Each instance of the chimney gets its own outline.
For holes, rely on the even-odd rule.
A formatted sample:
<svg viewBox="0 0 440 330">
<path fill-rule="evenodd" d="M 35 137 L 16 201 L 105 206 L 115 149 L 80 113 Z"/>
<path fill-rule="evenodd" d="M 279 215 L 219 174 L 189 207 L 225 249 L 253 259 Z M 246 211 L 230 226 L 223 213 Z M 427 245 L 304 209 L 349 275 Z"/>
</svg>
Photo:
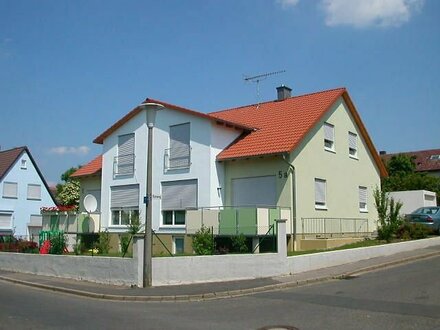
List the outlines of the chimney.
<svg viewBox="0 0 440 330">
<path fill-rule="evenodd" d="M 277 97 L 278 101 L 281 101 L 291 97 L 291 93 L 292 89 L 284 85 L 280 85 L 282 86 L 277 87 Z"/>
<path fill-rule="evenodd" d="M 385 155 L 388 153 L 385 151 L 380 151 L 379 154 L 381 155 Z"/>
</svg>

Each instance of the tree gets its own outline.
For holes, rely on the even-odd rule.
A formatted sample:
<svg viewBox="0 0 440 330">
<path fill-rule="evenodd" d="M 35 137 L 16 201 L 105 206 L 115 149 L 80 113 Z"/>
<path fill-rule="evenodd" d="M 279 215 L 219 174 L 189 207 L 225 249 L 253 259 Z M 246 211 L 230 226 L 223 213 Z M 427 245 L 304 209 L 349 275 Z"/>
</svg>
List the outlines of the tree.
<svg viewBox="0 0 440 330">
<path fill-rule="evenodd" d="M 77 169 L 82 166 L 72 167 L 65 171 L 60 177 L 63 183 L 57 185 L 57 194 L 56 198 L 58 203 L 65 206 L 69 206 L 73 205 L 77 206 L 79 205 L 80 191 L 80 184 L 78 180 L 71 178 L 71 176 Z"/>
</svg>

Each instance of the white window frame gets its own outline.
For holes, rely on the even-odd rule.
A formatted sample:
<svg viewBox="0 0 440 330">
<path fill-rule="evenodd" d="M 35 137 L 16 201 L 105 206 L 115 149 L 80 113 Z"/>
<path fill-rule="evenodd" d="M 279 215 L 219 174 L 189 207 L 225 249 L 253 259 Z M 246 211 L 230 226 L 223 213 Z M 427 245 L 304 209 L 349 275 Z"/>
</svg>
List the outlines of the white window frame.
<svg viewBox="0 0 440 330">
<path fill-rule="evenodd" d="M 358 145 L 357 147 L 358 136 L 357 134 L 349 131 L 348 133 L 349 157 L 354 159 L 358 159 Z"/>
<path fill-rule="evenodd" d="M 162 213 L 162 225 L 165 227 L 184 228 L 186 225 L 186 210 L 163 210 Z M 180 224 L 176 224 L 176 212 L 183 212 L 184 222 L 183 224 L 179 223 Z M 166 214 L 171 213 L 171 223 L 165 223 L 166 215 Z"/>
<path fill-rule="evenodd" d="M 325 122 L 323 126 L 324 134 L 324 148 L 326 151 L 335 152 L 335 127 L 334 125 L 327 122 Z"/>
<path fill-rule="evenodd" d="M 327 181 L 324 179 L 319 178 L 315 178 L 314 180 L 315 194 L 315 209 L 320 210 L 326 210 L 328 209 L 327 204 Z"/>
<path fill-rule="evenodd" d="M 111 212 L 111 226 L 114 227 L 124 227 L 130 225 L 132 221 L 134 214 L 135 216 L 136 212 L 139 219 L 139 208 L 137 207 L 131 207 L 129 208 L 124 208 L 112 209 Z M 128 213 L 128 217 L 129 217 L 128 223 L 122 223 L 122 219 L 123 213 Z M 114 217 L 117 212 L 118 216 L 118 223 L 114 223 Z"/>
<path fill-rule="evenodd" d="M 360 186 L 358 187 L 359 199 L 359 211 L 363 213 L 367 213 L 368 211 L 368 188 L 364 186 Z"/>
<path fill-rule="evenodd" d="M 4 182 L 3 185 L 3 190 L 2 194 L 3 198 L 19 199 L 18 198 L 18 183 L 16 182 Z M 15 192 L 15 194 L 8 194 L 8 189 L 5 187 L 9 187 L 9 188 L 14 190 Z M 16 188 L 13 188 L 14 187 Z"/>
<path fill-rule="evenodd" d="M 21 165 L 20 168 L 23 169 L 27 169 L 27 161 L 26 159 L 22 159 L 21 161 Z"/>
<path fill-rule="evenodd" d="M 34 200 L 41 201 L 41 185 L 39 184 L 28 184 L 27 187 L 27 200 Z M 29 196 L 31 195 L 30 192 L 32 192 L 32 188 L 39 188 L 38 195 L 39 196 Z"/>
</svg>

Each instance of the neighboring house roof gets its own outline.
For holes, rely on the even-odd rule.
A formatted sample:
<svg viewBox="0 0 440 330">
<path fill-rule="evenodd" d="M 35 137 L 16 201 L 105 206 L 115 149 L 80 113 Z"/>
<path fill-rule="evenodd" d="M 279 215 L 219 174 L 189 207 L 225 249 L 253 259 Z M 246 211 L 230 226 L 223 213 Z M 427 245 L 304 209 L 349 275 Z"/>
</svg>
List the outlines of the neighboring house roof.
<svg viewBox="0 0 440 330">
<path fill-rule="evenodd" d="M 4 180 L 3 179 L 9 171 L 16 163 L 23 153 L 28 153 L 29 158 L 38 174 L 54 203 L 56 204 L 55 198 L 53 197 L 52 192 L 38 167 L 29 150 L 26 146 L 22 146 L 24 147 L 19 147 L 3 151 L 0 151 L 0 181 Z"/>
<path fill-rule="evenodd" d="M 155 103 L 160 104 L 169 109 L 171 109 L 186 113 L 192 115 L 210 120 L 229 127 L 233 127 L 241 130 L 250 131 L 255 128 L 249 126 L 231 121 L 213 117 L 208 114 L 203 113 L 192 110 L 178 106 L 158 100 L 147 98 L 143 103 Z M 104 139 L 106 138 L 136 115 L 142 111 L 142 107 L 138 106 L 135 108 L 114 124 L 104 132 L 96 138 L 95 138 L 93 142 L 99 144 L 103 144 Z"/>
<path fill-rule="evenodd" d="M 340 88 L 293 97 L 282 100 L 278 100 L 210 113 L 210 115 L 220 119 L 233 121 L 258 128 L 254 131 L 244 134 L 216 156 L 218 160 L 225 160 L 292 152 L 300 143 L 308 133 L 330 109 L 339 97 L 343 98 L 361 133 L 373 157 L 382 176 L 386 176 L 387 172 L 349 96 L 345 88 Z"/>
<path fill-rule="evenodd" d="M 102 155 L 100 155 L 85 165 L 81 167 L 70 176 L 72 177 L 76 177 L 76 178 L 80 177 L 96 175 L 100 173 L 102 168 Z"/>
<path fill-rule="evenodd" d="M 383 154 L 381 156 L 384 161 L 387 162 L 394 156 L 401 154 L 409 156 L 414 158 L 414 162 L 416 166 L 416 171 L 424 172 L 429 171 L 440 171 L 440 149 L 431 149 L 429 150 L 424 150 L 408 152 L 397 153 Z"/>
</svg>

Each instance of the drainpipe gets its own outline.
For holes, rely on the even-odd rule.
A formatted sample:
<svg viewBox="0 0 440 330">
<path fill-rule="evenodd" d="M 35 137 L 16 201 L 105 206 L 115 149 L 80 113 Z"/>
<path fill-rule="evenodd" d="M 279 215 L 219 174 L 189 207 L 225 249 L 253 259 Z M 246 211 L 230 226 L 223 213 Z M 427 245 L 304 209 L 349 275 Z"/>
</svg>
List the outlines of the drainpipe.
<svg viewBox="0 0 440 330">
<path fill-rule="evenodd" d="M 290 181 L 292 189 L 292 203 L 291 228 L 290 250 L 294 252 L 294 243 L 296 240 L 296 195 L 295 186 L 296 182 L 295 177 L 295 168 L 290 162 L 286 160 L 288 154 L 284 153 L 286 154 L 282 154 L 282 160 L 288 165 L 291 170 Z"/>
</svg>

